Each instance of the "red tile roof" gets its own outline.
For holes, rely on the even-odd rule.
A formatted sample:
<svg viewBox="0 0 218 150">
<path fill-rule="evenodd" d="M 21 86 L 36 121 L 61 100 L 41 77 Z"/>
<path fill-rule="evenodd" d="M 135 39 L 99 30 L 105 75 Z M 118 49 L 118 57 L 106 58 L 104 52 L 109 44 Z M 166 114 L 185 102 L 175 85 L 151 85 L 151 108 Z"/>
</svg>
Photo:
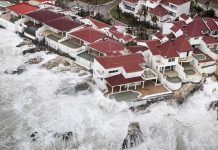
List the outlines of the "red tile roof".
<svg viewBox="0 0 218 150">
<path fill-rule="evenodd" d="M 154 34 L 157 38 L 161 40 L 162 39 L 164 38 L 164 35 L 160 32 L 159 31 Z"/>
<path fill-rule="evenodd" d="M 183 13 L 183 14 L 180 15 L 181 18 L 185 20 L 188 20 L 189 18 L 189 16 Z"/>
<path fill-rule="evenodd" d="M 109 32 L 118 39 L 122 38 L 124 36 L 123 33 L 120 32 L 116 30 L 112 29 L 110 29 Z"/>
<path fill-rule="evenodd" d="M 149 13 L 154 15 L 162 17 L 163 16 L 167 15 L 168 13 L 168 11 L 160 5 L 159 5 L 154 8 L 149 10 Z"/>
<path fill-rule="evenodd" d="M 69 34 L 81 40 L 85 41 L 89 43 L 92 43 L 96 41 L 105 37 L 106 35 L 103 33 L 90 27 L 85 27 L 85 28 L 72 32 Z"/>
<path fill-rule="evenodd" d="M 136 53 L 141 51 L 142 52 L 146 51 L 147 49 L 148 51 L 148 48 L 144 46 L 128 46 L 127 49 L 132 53 Z"/>
<path fill-rule="evenodd" d="M 133 39 L 134 38 L 130 35 L 126 35 L 121 38 L 125 41 L 129 41 Z"/>
<path fill-rule="evenodd" d="M 207 44 L 218 44 L 218 40 L 210 36 L 205 36 L 201 39 Z"/>
<path fill-rule="evenodd" d="M 109 25 L 103 22 L 102 22 L 90 17 L 87 17 L 87 19 L 88 19 L 96 26 L 100 29 L 103 28 L 109 27 Z"/>
<path fill-rule="evenodd" d="M 88 45 L 89 48 L 90 46 L 90 48 L 102 53 L 106 53 L 106 54 L 111 52 L 115 52 L 124 50 L 125 48 L 123 44 L 117 41 L 110 39 L 106 39 L 104 40 L 100 40 L 95 42 Z"/>
<path fill-rule="evenodd" d="M 173 25 L 170 29 L 175 33 L 180 30 L 179 29 L 178 27 L 174 25 L 174 27 Z"/>
<path fill-rule="evenodd" d="M 147 44 L 149 49 L 153 55 L 160 55 L 164 58 L 172 58 L 177 57 L 179 56 L 176 49 L 175 48 L 172 41 L 168 41 L 162 44 L 161 44 L 159 40 L 150 40 L 145 43 Z"/>
<path fill-rule="evenodd" d="M 36 11 L 28 13 L 27 15 L 26 13 L 26 16 L 31 17 L 31 18 L 36 20 L 42 23 L 46 23 L 54 19 L 56 19 L 64 16 L 63 14 L 59 14 L 48 10 L 42 9 L 37 11 Z"/>
<path fill-rule="evenodd" d="M 189 42 L 185 37 L 186 36 L 183 35 L 179 36 L 179 37 L 175 39 L 174 43 L 176 50 L 180 52 L 184 52 L 193 51 L 193 47 L 191 46 Z"/>
<path fill-rule="evenodd" d="M 45 23 L 47 25 L 51 27 L 60 31 L 65 32 L 69 31 L 74 28 L 79 27 L 81 24 L 65 17 L 59 17 L 61 18 L 54 19 L 50 21 Z"/>
<path fill-rule="evenodd" d="M 27 3 L 23 2 L 24 3 L 19 3 L 12 5 L 6 8 L 10 9 L 9 10 L 14 12 L 20 15 L 23 15 L 36 10 L 39 8 L 34 6 L 33 6 Z"/>
<path fill-rule="evenodd" d="M 160 55 L 165 58 L 170 58 L 179 57 L 179 56 L 176 49 L 175 48 L 172 41 L 168 41 L 162 44 L 162 45 L 158 47 L 160 50 Z"/>
<path fill-rule="evenodd" d="M 106 69 L 112 68 L 123 67 L 126 72 L 128 73 L 141 71 L 144 69 L 139 65 L 145 63 L 144 60 L 143 55 L 138 53 L 134 53 L 136 54 L 132 54 L 117 56 L 110 56 L 96 57 L 96 61 L 97 61 Z"/>
<path fill-rule="evenodd" d="M 191 23 L 189 23 L 185 29 L 186 29 L 186 34 L 190 37 L 198 37 L 203 35 L 202 31 L 204 31 L 208 30 L 208 28 L 204 22 L 202 18 L 198 18 L 194 19 Z"/>
<path fill-rule="evenodd" d="M 163 0 L 160 2 L 165 3 L 171 3 L 177 5 L 181 5 L 185 3 L 190 2 L 190 0 Z"/>
<path fill-rule="evenodd" d="M 204 21 L 210 29 L 210 30 L 214 31 L 218 31 L 218 26 L 215 20 L 216 19 L 210 18 L 205 18 Z"/>
<path fill-rule="evenodd" d="M 161 45 L 161 42 L 158 40 L 150 40 L 146 41 L 146 43 L 148 47 L 153 55 L 160 55 L 160 51 L 158 47 L 157 46 Z"/>
<path fill-rule="evenodd" d="M 133 83 L 140 82 L 144 81 L 142 77 L 127 78 L 126 78 L 121 74 L 119 75 L 114 76 L 107 78 L 105 78 L 106 82 L 111 86 L 115 86 L 127 84 L 129 83 Z"/>
</svg>

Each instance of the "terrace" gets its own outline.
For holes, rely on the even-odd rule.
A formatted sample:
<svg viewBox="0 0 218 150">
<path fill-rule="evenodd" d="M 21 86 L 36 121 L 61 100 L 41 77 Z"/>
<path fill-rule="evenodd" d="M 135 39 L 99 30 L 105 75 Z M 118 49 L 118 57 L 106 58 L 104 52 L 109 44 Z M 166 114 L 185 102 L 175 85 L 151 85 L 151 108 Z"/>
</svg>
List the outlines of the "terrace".
<svg viewBox="0 0 218 150">
<path fill-rule="evenodd" d="M 201 76 L 200 72 L 197 71 L 192 65 L 188 63 L 185 63 L 181 66 L 183 66 L 185 75 L 186 75 L 186 78 L 198 77 Z"/>
<path fill-rule="evenodd" d="M 108 95 L 109 99 L 114 99 L 119 102 L 122 101 L 126 101 L 127 102 L 138 99 L 140 97 L 140 93 L 132 91 L 124 91 L 126 92 L 115 93 Z"/>
<path fill-rule="evenodd" d="M 112 92 L 112 90 L 110 86 L 108 86 L 108 92 L 104 94 L 106 95 L 104 96 L 118 94 L 118 97 L 123 97 L 120 99 L 127 101 L 133 100 L 133 98 L 135 99 L 142 98 L 148 96 L 169 92 L 169 90 L 162 85 L 155 85 L 153 81 L 149 80 L 150 81 L 146 81 L 144 85 L 144 88 L 140 85 L 128 87 L 123 86 L 122 85 L 121 90 L 119 86 L 114 87 L 113 90 L 113 94 L 111 94 Z M 140 94 L 141 95 L 132 94 L 132 95 L 129 93 L 127 92 L 139 92 Z M 122 93 L 121 95 L 117 93 Z M 130 96 L 130 98 L 126 98 L 129 96 Z"/>
<path fill-rule="evenodd" d="M 58 42 L 61 38 L 55 35 L 51 34 L 46 37 L 56 42 Z"/>
<path fill-rule="evenodd" d="M 213 61 L 213 57 L 212 59 L 211 57 L 200 50 L 199 49 L 195 49 L 194 52 L 193 57 L 198 60 L 199 64 L 200 63 L 210 62 Z"/>
<path fill-rule="evenodd" d="M 31 21 L 28 21 L 24 23 L 23 26 L 25 27 L 24 32 L 25 32 L 33 36 L 35 36 L 36 31 L 41 27 L 42 27 L 42 24 L 35 24 L 35 23 Z"/>
<path fill-rule="evenodd" d="M 145 78 L 143 79 L 156 79 L 157 77 L 156 73 L 152 70 L 150 68 L 146 68 L 143 75 L 141 75 Z"/>
<path fill-rule="evenodd" d="M 62 44 L 73 49 L 77 49 L 78 48 L 82 46 L 80 46 L 77 44 L 76 44 L 70 40 L 67 40 L 60 43 Z"/>
<path fill-rule="evenodd" d="M 172 83 L 181 83 L 182 81 L 179 77 L 177 72 L 174 70 L 166 70 L 163 75 L 166 77 L 166 80 Z"/>
<path fill-rule="evenodd" d="M 95 56 L 91 55 L 86 51 L 87 52 L 84 52 L 78 55 L 78 56 L 83 58 L 91 62 L 95 62 L 94 61 Z"/>
</svg>

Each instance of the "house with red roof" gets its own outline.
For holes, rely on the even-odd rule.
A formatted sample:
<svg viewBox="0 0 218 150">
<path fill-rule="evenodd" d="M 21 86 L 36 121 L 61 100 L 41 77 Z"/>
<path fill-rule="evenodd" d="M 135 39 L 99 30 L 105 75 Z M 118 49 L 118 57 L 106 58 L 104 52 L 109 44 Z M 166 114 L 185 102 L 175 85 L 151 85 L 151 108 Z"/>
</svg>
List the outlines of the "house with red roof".
<svg viewBox="0 0 218 150">
<path fill-rule="evenodd" d="M 123 52 L 125 53 L 126 49 L 124 45 L 121 43 L 115 40 L 111 39 L 102 39 L 100 40 L 95 42 L 88 45 L 87 44 L 88 53 L 95 56 L 111 56 L 122 55 L 122 51 Z"/>
<path fill-rule="evenodd" d="M 90 27 L 86 27 L 84 28 L 83 28 L 79 30 L 69 33 L 69 37 L 70 35 L 72 39 L 73 40 L 77 43 L 82 46 L 83 45 L 87 45 L 91 43 L 95 42 L 102 39 L 106 37 L 106 35 L 102 32 L 98 30 L 94 29 Z"/>
<path fill-rule="evenodd" d="M 156 80 L 157 78 L 156 74 L 153 72 L 151 72 L 150 76 L 146 74 L 144 74 L 145 72 L 145 62 L 142 54 L 138 53 L 134 53 L 136 54 L 131 54 L 116 56 L 107 56 L 97 57 L 94 61 L 94 65 L 93 74 L 94 78 L 101 79 L 98 81 L 100 81 L 109 89 L 107 90 L 112 92 L 110 93 L 125 91 L 129 91 L 132 86 L 136 90 L 137 87 L 144 88 L 145 85 L 147 80 L 152 80 L 152 79 Z M 115 91 L 116 88 L 119 88 L 119 91 Z"/>
<path fill-rule="evenodd" d="M 80 22 L 86 25 L 90 26 L 95 29 L 98 29 L 104 32 L 106 32 L 107 29 L 108 31 L 110 27 L 111 26 L 105 23 L 95 19 L 91 17 L 85 17 L 81 19 L 80 18 Z"/>
<path fill-rule="evenodd" d="M 152 34 L 152 39 L 154 40 L 157 39 L 155 40 L 160 40 L 161 43 L 163 43 L 169 40 L 167 36 L 164 35 L 159 31 L 157 32 L 153 35 Z"/>
<path fill-rule="evenodd" d="M 156 16 L 157 18 L 157 25 L 160 27 L 162 27 L 162 23 L 165 22 L 169 21 L 173 21 L 181 15 L 184 14 L 184 15 L 188 15 L 189 13 L 191 2 L 191 0 L 145 0 L 122 0 L 119 6 L 121 7 L 122 12 L 132 13 L 135 16 L 141 19 L 146 19 L 146 21 L 150 21 L 153 16 Z M 146 9 L 147 7 L 148 14 L 146 18 L 144 18 L 142 14 L 144 6 Z"/>
<path fill-rule="evenodd" d="M 200 68 L 201 73 L 212 74 L 215 72 L 216 72 L 216 60 L 211 57 L 207 54 L 205 53 L 201 50 L 197 48 L 196 48 L 193 50 L 193 54 L 194 62 L 198 64 L 199 70 Z"/>
<path fill-rule="evenodd" d="M 28 13 L 36 10 L 40 8 L 36 7 L 24 2 L 20 3 L 12 4 L 6 7 L 4 7 L 5 13 L 1 15 L 1 18 L 5 20 L 1 20 L 1 25 L 5 26 L 6 28 L 11 27 L 11 29 L 16 30 L 14 31 L 19 31 L 19 27 L 16 26 L 20 25 L 23 21 L 24 19 L 25 21 L 24 15 Z"/>
</svg>

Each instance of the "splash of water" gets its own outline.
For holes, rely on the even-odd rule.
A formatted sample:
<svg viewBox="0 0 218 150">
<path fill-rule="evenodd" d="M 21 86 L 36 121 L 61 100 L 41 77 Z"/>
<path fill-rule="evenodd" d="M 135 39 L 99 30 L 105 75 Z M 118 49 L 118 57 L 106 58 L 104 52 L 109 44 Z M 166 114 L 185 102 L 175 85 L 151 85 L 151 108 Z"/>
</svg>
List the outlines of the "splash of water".
<svg viewBox="0 0 218 150">
<path fill-rule="evenodd" d="M 1 38 L 0 43 L 0 107 L 0 149 L 18 149 L 23 150 L 36 149 L 57 150 L 65 149 L 100 150 L 119 150 L 128 131 L 129 124 L 134 121 L 139 123 L 142 133 L 144 142 L 138 146 L 130 149 L 145 150 L 193 150 L 191 149 L 203 150 L 207 149 L 216 150 L 218 146 L 218 124 L 215 111 L 207 111 L 207 107 L 210 102 L 217 99 L 212 93 L 213 87 L 218 87 L 218 83 L 208 79 L 203 90 L 195 94 L 187 100 L 187 102 L 180 106 L 170 104 L 166 102 L 157 103 L 148 108 L 151 112 L 145 113 L 132 114 L 129 110 L 126 104 L 106 99 L 98 90 L 93 93 L 75 95 L 57 94 L 56 92 L 64 84 L 65 89 L 79 82 L 83 82 L 86 77 L 80 77 L 77 73 L 68 71 L 62 72 L 51 70 L 47 70 L 41 65 L 57 56 L 54 54 L 47 54 L 44 52 L 40 52 L 23 56 L 22 53 L 27 47 L 16 48 L 16 45 L 20 43 L 22 39 L 12 32 L 0 29 L 0 34 Z M 38 56 L 43 57 L 44 61 L 39 64 L 26 66 L 26 71 L 19 75 L 4 74 L 4 70 L 12 70 L 22 65 L 30 59 Z M 69 139 L 63 141 L 63 135 L 70 134 Z M 37 132 L 33 140 L 30 136 L 33 132 Z"/>
</svg>

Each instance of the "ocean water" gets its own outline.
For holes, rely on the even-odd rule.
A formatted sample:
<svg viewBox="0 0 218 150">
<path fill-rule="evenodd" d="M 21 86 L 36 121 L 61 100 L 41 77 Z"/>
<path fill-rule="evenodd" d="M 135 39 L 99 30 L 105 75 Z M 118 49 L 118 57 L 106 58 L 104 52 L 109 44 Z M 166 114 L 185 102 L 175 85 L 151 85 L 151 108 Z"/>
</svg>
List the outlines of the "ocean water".
<svg viewBox="0 0 218 150">
<path fill-rule="evenodd" d="M 108 100 L 98 91 L 90 93 L 69 94 L 57 93 L 58 90 L 71 88 L 79 82 L 83 82 L 88 76 L 79 76 L 75 71 L 58 71 L 59 67 L 49 70 L 41 66 L 58 55 L 52 54 L 46 54 L 46 52 L 39 52 L 23 56 L 21 52 L 28 48 L 24 46 L 19 48 L 15 47 L 23 40 L 18 35 L 10 31 L 0 29 L 0 150 L 67 150 L 71 149 L 88 150 L 119 150 L 128 131 L 128 127 L 131 122 L 139 122 L 141 130 L 143 134 L 144 142 L 137 146 L 129 149 L 138 150 L 218 150 L 218 124 L 216 111 L 207 111 L 208 106 L 212 100 L 218 100 L 218 98 L 211 93 L 214 88 L 218 87 L 218 83 L 208 79 L 203 89 L 187 99 L 183 105 L 177 105 L 171 102 L 162 102 L 152 105 L 145 112 L 132 113 L 125 103 L 119 103 L 113 100 Z M 26 71 L 19 75 L 15 74 L 5 74 L 4 72 L 8 70 L 15 70 L 29 60 L 29 59 L 39 56 L 45 59 L 39 64 L 29 65 L 25 65 Z M 62 135 L 68 133 L 72 134 L 70 138 L 64 141 Z M 35 132 L 37 132 L 34 137 L 30 135 Z"/>
</svg>

